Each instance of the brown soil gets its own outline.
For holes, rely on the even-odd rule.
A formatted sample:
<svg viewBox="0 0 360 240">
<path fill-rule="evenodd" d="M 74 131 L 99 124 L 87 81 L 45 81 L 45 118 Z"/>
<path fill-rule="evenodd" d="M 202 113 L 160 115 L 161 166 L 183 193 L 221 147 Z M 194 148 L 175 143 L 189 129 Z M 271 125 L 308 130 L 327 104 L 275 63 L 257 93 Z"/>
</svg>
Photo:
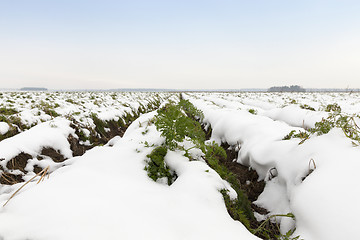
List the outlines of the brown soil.
<svg viewBox="0 0 360 240">
<path fill-rule="evenodd" d="M 127 128 L 130 124 L 131 122 L 128 124 L 124 123 L 126 124 L 124 126 L 120 126 L 116 121 L 112 120 L 104 122 L 106 123 L 105 127 L 110 129 L 109 131 L 103 132 L 99 131 L 96 133 L 100 133 L 100 137 L 95 138 L 91 139 L 93 140 L 93 144 L 94 146 L 99 145 L 103 145 L 105 144 L 114 137 L 117 136 L 118 136 L 122 137 L 124 134 Z"/>
<path fill-rule="evenodd" d="M 21 175 L 10 174 L 10 173 L 4 171 L 3 167 L 0 164 L 0 184 L 11 185 L 19 182 L 23 182 L 25 180 L 23 180 Z M 1 158 L 0 161 L 2 161 L 5 159 Z"/>
<path fill-rule="evenodd" d="M 111 131 L 107 132 L 109 139 L 109 140 L 114 137 L 117 136 L 123 136 L 126 130 L 129 125 L 125 124 L 127 125 L 123 127 L 119 126 L 119 125 L 116 121 L 112 120 L 111 121 L 107 121 L 108 125 L 107 127 L 111 129 L 109 130 Z"/>
<path fill-rule="evenodd" d="M 0 141 L 4 140 L 5 139 L 9 138 L 18 134 L 19 133 L 17 128 L 16 128 L 12 126 L 11 126 L 10 130 L 5 134 L 4 135 L 0 135 Z"/>
<path fill-rule="evenodd" d="M 22 152 L 16 156 L 8 161 L 6 167 L 11 170 L 13 170 L 17 169 L 23 172 L 23 173 L 27 173 L 26 172 L 24 168 L 26 167 L 27 163 L 28 160 L 33 158 L 31 155 L 23 152 Z"/>
<path fill-rule="evenodd" d="M 28 162 L 28 160 L 33 158 L 32 155 L 22 152 L 16 156 L 8 161 L 6 165 L 7 169 L 12 170 L 19 170 L 25 174 L 26 174 L 25 168 Z M 16 175 L 9 172 L 0 167 L 0 184 L 5 184 L 10 185 L 24 181 L 22 178 L 23 174 Z M 49 157 L 55 162 L 62 162 L 67 159 L 58 151 L 51 147 L 47 147 L 42 149 L 41 153 L 37 157 L 38 160 L 43 160 L 45 155 Z M 80 145 L 78 141 L 74 137 L 70 135 L 68 139 L 74 154 L 74 156 L 78 156 L 83 154 L 87 149 L 92 148 L 90 147 Z M 39 166 L 34 164 L 34 173 L 39 173 L 44 169 Z M 1 161 L 5 159 L 0 159 Z"/>
<path fill-rule="evenodd" d="M 70 149 L 72 150 L 73 154 L 73 156 L 79 156 L 83 155 L 86 151 L 94 147 L 95 146 L 102 145 L 106 144 L 109 140 L 116 136 L 123 136 L 128 126 L 129 125 L 122 126 L 117 122 L 113 120 L 109 120 L 111 121 L 106 121 L 106 125 L 105 127 L 110 129 L 110 131 L 106 132 L 97 132 L 91 129 L 89 129 L 91 133 L 90 139 L 91 143 L 91 146 L 84 145 L 80 144 L 80 139 L 73 137 L 75 136 L 69 135 L 67 139 L 70 145 Z M 72 122 L 71 127 L 75 129 L 75 134 L 79 136 L 81 135 L 79 130 L 77 126 L 73 123 Z"/>
<path fill-rule="evenodd" d="M 22 180 L 22 175 L 16 175 L 6 172 L 2 172 L 0 176 L 0 184 L 8 185 L 12 185 L 16 183 L 24 182 L 23 178 Z"/>
<path fill-rule="evenodd" d="M 73 146 L 77 145 L 78 147 L 81 146 L 85 148 L 85 151 L 95 146 L 102 145 L 106 144 L 109 140 L 116 136 L 118 136 L 122 137 L 124 134 L 129 125 L 131 124 L 134 119 L 128 122 L 125 122 L 121 120 L 117 121 L 111 120 L 102 122 L 104 125 L 101 127 L 111 129 L 108 131 L 103 131 L 105 130 L 96 126 L 95 129 L 96 130 L 87 128 L 90 132 L 90 136 L 89 139 L 91 143 L 91 147 L 80 145 L 79 142 L 75 143 L 72 139 L 68 139 L 69 143 Z M 74 122 L 70 126 L 75 129 L 75 133 L 77 136 L 81 136 L 79 129 Z M 79 155 L 82 151 L 83 153 L 83 148 L 82 150 L 78 151 Z M 78 155 L 73 155 L 76 156 L 80 156 Z M 73 148 L 76 149 L 76 147 Z"/>
<path fill-rule="evenodd" d="M 250 168 L 233 161 L 233 160 L 237 158 L 238 153 L 226 143 L 222 143 L 221 147 L 223 147 L 227 154 L 227 158 L 222 164 L 226 166 L 231 172 L 235 174 L 237 178 L 240 181 L 242 190 L 247 194 L 248 198 L 251 202 L 256 201 L 259 195 L 263 192 L 265 185 L 265 181 L 258 181 L 259 177 L 255 170 L 250 169 Z"/>
<path fill-rule="evenodd" d="M 47 148 L 43 148 L 41 152 L 41 155 L 49 156 L 54 162 L 63 162 L 65 159 L 63 155 L 58 151 L 50 147 L 45 147 Z"/>
<path fill-rule="evenodd" d="M 227 159 L 219 158 L 221 164 L 223 165 L 236 176 L 240 183 L 241 188 L 247 196 L 251 203 L 257 200 L 259 196 L 263 191 L 265 187 L 265 181 L 258 181 L 259 177 L 256 171 L 248 167 L 238 163 L 233 160 L 237 159 L 238 153 L 235 149 L 235 146 L 231 146 L 227 143 L 222 143 L 221 147 L 226 151 Z M 269 236 L 266 236 L 260 233 L 255 235 L 263 239 L 276 239 L 274 235 L 279 235 L 279 227 L 275 224 L 270 222 L 266 224 L 265 228 Z M 254 213 L 258 213 L 262 215 L 265 215 L 269 213 L 267 210 L 252 203 L 251 207 Z M 211 139 L 212 129 L 210 125 L 205 131 L 205 125 L 201 124 L 202 128 L 206 136 L 206 140 Z M 250 223 L 251 228 L 254 229 L 258 228 L 263 221 L 259 222 L 255 220 L 251 220 Z"/>
<path fill-rule="evenodd" d="M 71 133 L 67 139 L 70 144 L 70 149 L 72 150 L 73 154 L 73 156 L 80 156 L 84 154 L 85 152 L 91 148 L 91 146 L 87 146 L 83 145 L 80 144 L 78 139 L 76 139 L 73 135 L 72 137 Z"/>
<path fill-rule="evenodd" d="M 112 138 L 116 136 L 123 136 L 125 132 L 128 127 L 138 116 L 141 111 L 138 113 L 133 113 L 128 119 L 119 121 L 110 120 L 105 122 L 105 128 L 109 128 L 110 131 L 97 132 L 91 129 L 89 129 L 91 132 L 91 139 L 92 145 L 88 146 L 80 144 L 80 140 L 71 135 L 69 135 L 67 139 L 69 143 L 74 156 L 79 156 L 83 155 L 86 151 L 96 146 L 100 145 L 105 144 Z M 10 170 L 19 170 L 25 174 L 26 174 L 25 168 L 29 159 L 33 158 L 32 155 L 22 152 L 12 159 L 8 161 L 6 167 Z M 0 184 L 5 184 L 10 185 L 24 181 L 22 178 L 23 174 L 16 175 L 11 173 L 4 169 L 0 165 Z M 54 162 L 62 162 L 66 160 L 64 156 L 58 151 L 51 147 L 47 147 L 42 149 L 40 155 L 36 156 L 38 160 L 42 160 L 46 156 L 50 157 Z M 5 138 L 10 137 L 18 133 L 17 129 L 14 128 L 13 131 L 9 131 L 6 136 L 0 136 L 0 141 Z M 75 130 L 75 134 L 80 135 L 79 128 L 74 119 L 70 126 Z M 40 173 L 43 169 L 39 166 L 34 164 L 34 173 Z M 1 161 L 5 159 L 0 159 Z"/>
<path fill-rule="evenodd" d="M 212 128 L 209 126 L 206 128 L 206 125 L 202 124 L 201 123 L 201 127 L 205 134 L 205 139 L 208 140 L 211 138 L 212 132 Z M 206 130 L 204 129 L 208 129 Z"/>
<path fill-rule="evenodd" d="M 263 192 L 265 185 L 265 181 L 258 181 L 259 177 L 255 170 L 251 169 L 232 160 L 237 159 L 238 152 L 235 151 L 235 147 L 231 147 L 228 143 L 223 143 L 221 145 L 226 152 L 227 156 L 226 160 L 222 159 L 221 163 L 231 171 L 237 178 L 241 184 L 241 188 L 246 194 L 251 202 L 256 201 L 259 195 Z M 264 227 L 267 235 L 263 232 L 255 234 L 259 237 L 263 239 L 277 239 L 275 236 L 280 234 L 278 225 L 271 222 L 267 222 Z M 253 211 L 263 215 L 270 213 L 265 209 L 260 207 L 252 203 L 251 207 Z M 251 228 L 254 229 L 258 228 L 263 221 L 259 222 L 255 220 L 251 220 L 250 223 Z"/>
<path fill-rule="evenodd" d="M 37 165 L 32 166 L 34 167 L 34 170 L 33 170 L 35 174 L 36 174 L 40 173 L 43 169 L 43 168 Z"/>
</svg>

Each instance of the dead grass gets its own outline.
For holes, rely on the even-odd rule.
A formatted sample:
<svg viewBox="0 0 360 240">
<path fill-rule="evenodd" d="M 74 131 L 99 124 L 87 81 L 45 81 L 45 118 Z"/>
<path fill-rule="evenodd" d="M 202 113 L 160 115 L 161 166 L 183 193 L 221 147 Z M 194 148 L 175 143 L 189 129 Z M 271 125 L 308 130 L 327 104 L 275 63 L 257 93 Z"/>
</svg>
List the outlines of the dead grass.
<svg viewBox="0 0 360 240">
<path fill-rule="evenodd" d="M 44 178 L 50 167 L 51 166 L 49 166 L 45 168 L 40 172 L 23 184 L 19 189 L 14 192 L 11 196 L 5 203 L 3 206 L 4 208 L 10 200 L 25 186 L 35 178 L 36 178 L 36 177 L 41 175 L 40 179 L 38 180 L 37 184 L 42 180 L 44 180 Z"/>
</svg>

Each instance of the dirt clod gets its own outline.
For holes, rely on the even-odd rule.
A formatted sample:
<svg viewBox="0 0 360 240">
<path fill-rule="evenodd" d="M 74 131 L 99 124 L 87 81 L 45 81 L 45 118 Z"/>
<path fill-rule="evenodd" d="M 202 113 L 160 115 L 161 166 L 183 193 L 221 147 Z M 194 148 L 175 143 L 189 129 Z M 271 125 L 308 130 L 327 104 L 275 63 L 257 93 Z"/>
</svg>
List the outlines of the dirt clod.
<svg viewBox="0 0 360 240">
<path fill-rule="evenodd" d="M 54 162 L 63 162 L 65 159 L 63 155 L 58 151 L 50 147 L 45 147 L 47 148 L 43 148 L 41 152 L 41 155 L 49 156 Z"/>
<path fill-rule="evenodd" d="M 35 165 L 33 166 L 34 170 L 33 170 L 35 174 L 36 174 L 40 173 L 43 169 L 43 168 L 37 165 Z"/>
<path fill-rule="evenodd" d="M 24 182 L 21 175 L 17 175 L 6 172 L 2 172 L 0 176 L 0 184 L 8 185 L 12 185 L 17 183 Z"/>
<path fill-rule="evenodd" d="M 11 170 L 19 170 L 23 172 L 24 173 L 26 173 L 25 169 L 28 160 L 34 158 L 31 156 L 32 155 L 22 152 L 16 156 L 8 161 L 6 167 Z"/>
<path fill-rule="evenodd" d="M 72 150 L 73 154 L 73 156 L 80 156 L 84 154 L 87 150 L 91 148 L 91 146 L 87 146 L 83 145 L 80 144 L 79 139 L 76 139 L 74 136 L 70 135 L 69 136 L 67 139 L 70 144 L 70 149 Z"/>
</svg>

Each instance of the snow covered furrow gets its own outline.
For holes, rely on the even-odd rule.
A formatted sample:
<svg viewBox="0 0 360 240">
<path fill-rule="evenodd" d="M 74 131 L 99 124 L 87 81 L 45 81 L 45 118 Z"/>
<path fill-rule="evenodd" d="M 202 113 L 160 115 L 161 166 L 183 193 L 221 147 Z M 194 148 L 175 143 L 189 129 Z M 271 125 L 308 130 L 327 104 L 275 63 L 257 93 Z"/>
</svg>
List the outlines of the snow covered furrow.
<svg viewBox="0 0 360 240">
<path fill-rule="evenodd" d="M 294 236 L 298 235 L 307 240 L 321 240 L 354 239 L 358 234 L 356 229 L 357 219 L 360 212 L 360 190 L 357 186 L 357 173 L 360 168 L 360 147 L 354 147 L 350 139 L 346 137 L 341 129 L 334 128 L 327 134 L 319 136 L 313 136 L 300 145 L 298 139 L 282 140 L 285 134 L 294 128 L 260 115 L 254 115 L 242 110 L 216 107 L 208 102 L 190 97 L 191 102 L 204 113 L 204 121 L 211 125 L 213 133 L 210 141 L 226 142 L 232 145 L 240 144 L 240 149 L 237 161 L 255 169 L 266 182 L 266 188 L 255 203 L 269 210 L 271 214 L 284 214 L 291 212 L 295 214 L 296 222 L 293 222 L 291 218 L 278 218 L 281 224 L 281 229 L 283 233 L 295 226 L 296 230 Z"/>
<path fill-rule="evenodd" d="M 19 187 L 22 181 L 26 181 L 36 175 L 36 170 L 40 171 L 45 168 L 49 167 L 49 173 L 67 164 L 65 160 L 73 157 L 71 146 L 68 140 L 69 136 L 77 137 L 75 134 L 75 130 L 70 127 L 70 121 L 63 118 L 56 118 L 54 120 L 40 124 L 28 130 L 17 135 L 4 140 L 0 142 L 0 177 L 1 182 L 0 187 L 0 195 L 8 196 L 10 192 Z"/>
<path fill-rule="evenodd" d="M 328 118 L 328 112 L 323 111 L 327 105 L 336 103 L 341 107 L 342 113 L 350 115 L 359 114 L 360 112 L 360 100 L 359 93 L 274 93 L 260 92 L 256 93 L 242 92 L 244 93 L 198 93 L 188 94 L 194 98 L 201 99 L 218 106 L 232 109 L 253 110 L 259 115 L 267 116 L 274 120 L 282 121 L 294 127 L 313 128 L 315 123 L 320 121 L 324 118 Z M 313 108 L 314 111 L 306 109 L 307 108 Z"/>
<path fill-rule="evenodd" d="M 323 118 L 327 118 L 329 115 L 328 113 L 321 111 L 314 111 L 302 109 L 295 105 L 290 105 L 283 108 L 276 108 L 261 112 L 260 111 L 260 115 L 266 116 L 274 120 L 286 122 L 289 126 L 300 127 L 307 129 L 315 127 L 315 122 L 320 122 Z"/>
<path fill-rule="evenodd" d="M 209 95 L 201 96 L 200 98 L 221 108 L 221 107 L 229 109 L 241 110 L 245 110 L 249 111 L 250 109 L 255 110 L 256 114 L 268 117 L 274 120 L 284 122 L 291 126 L 295 127 L 299 127 L 307 129 L 315 127 L 315 123 L 320 121 L 324 118 L 328 117 L 328 113 L 321 111 L 313 111 L 305 109 L 300 108 L 299 105 L 293 104 L 283 107 L 277 107 L 273 104 L 265 102 L 261 102 L 261 100 L 244 99 L 239 99 L 239 97 L 229 96 L 222 96 L 222 98 L 219 98 L 212 94 L 207 94 Z M 242 103 L 238 102 L 241 100 Z"/>
<path fill-rule="evenodd" d="M 35 181 L 29 183 L 4 207 L 0 209 L 0 240 L 28 239 L 170 239 L 213 239 L 257 239 L 240 223 L 232 220 L 226 210 L 220 189 L 232 189 L 203 161 L 189 161 L 181 151 L 169 151 L 164 160 L 179 176 L 171 186 L 151 181 L 145 170 L 147 155 L 164 141 L 152 123 L 155 112 L 142 115 L 128 127 L 123 137 L 117 136 L 109 141 L 112 136 L 105 136 L 111 125 L 126 112 L 136 110 L 149 103 L 156 95 L 117 93 L 113 95 L 106 93 L 2 93 L 0 113 L 7 119 L 11 114 L 28 123 L 30 129 L 0 141 L 0 170 L 21 175 L 25 173 L 24 181 L 35 175 L 35 168 L 50 166 L 51 177 L 36 185 Z M 266 187 L 255 203 L 271 212 L 267 215 L 293 213 L 297 219 L 277 217 L 283 233 L 296 226 L 295 235 L 307 240 L 357 239 L 357 217 L 360 213 L 360 191 L 357 186 L 360 154 L 359 147 L 353 147 L 352 141 L 346 137 L 341 129 L 334 128 L 329 133 L 318 136 L 314 134 L 299 146 L 300 139 L 282 140 L 291 131 L 311 127 L 329 113 L 322 111 L 327 104 L 337 102 L 345 113 L 358 115 L 360 102 L 357 94 L 329 94 L 211 93 L 193 93 L 183 95 L 205 114 L 204 122 L 212 126 L 212 135 L 210 141 L 223 142 L 239 147 L 237 162 L 249 166 L 257 171 L 261 179 L 266 180 Z M 97 146 L 76 158 L 71 145 L 71 141 L 77 141 L 81 134 L 87 135 L 96 126 L 95 121 L 110 123 L 103 128 L 104 146 Z M 4 204 L 22 183 L 11 185 L 0 185 L 0 205 Z M 14 157 L 23 154 L 29 157 L 27 165 L 12 169 Z M 44 149 L 56 151 L 64 157 L 64 162 L 55 162 L 44 153 Z M 8 124 L 1 118 L 0 133 L 4 136 L 14 130 L 14 125 Z M 172 99 L 177 101 L 177 95 L 160 94 L 161 101 Z M 306 104 L 318 111 L 312 111 L 300 108 L 300 104 Z M 78 128 L 70 119 L 83 124 L 83 129 Z M 55 110 L 59 117 L 55 117 L 48 107 Z M 93 112 L 99 120 L 91 118 Z M 42 101 L 53 105 L 38 104 Z M 267 216 L 257 215 L 259 220 Z"/>
<path fill-rule="evenodd" d="M 149 113 L 142 116 L 131 125 L 122 138 L 117 138 L 113 140 L 111 145 L 93 148 L 80 157 L 69 159 L 71 164 L 52 173 L 49 178 L 39 184 L 31 183 L 11 200 L 4 208 L 0 208 L 0 236 L 6 240 L 25 239 L 53 239 L 57 240 L 86 239 L 193 239 L 258 239 L 249 232 L 240 222 L 232 220 L 227 211 L 220 190 L 228 187 L 227 183 L 220 178 L 218 174 L 207 166 L 205 162 L 197 161 L 191 161 L 183 155 L 184 151 L 169 151 L 166 157 L 167 164 L 179 174 L 177 180 L 170 186 L 155 182 L 147 176 L 147 172 L 144 170 L 146 157 L 155 147 L 145 147 L 145 141 L 150 145 L 159 145 L 165 140 L 151 123 L 154 113 Z M 5 202 L 9 196 L 2 194 L 0 198 L 0 204 Z"/>
<path fill-rule="evenodd" d="M 67 138 L 70 134 L 74 134 L 76 132 L 70 126 L 70 121 L 62 118 L 56 118 L 54 120 L 40 124 L 34 127 L 29 130 L 10 138 L 4 140 L 0 142 L 0 157 L 5 159 L 10 159 L 16 156 L 21 152 L 27 152 L 33 154 L 39 154 L 42 147 L 51 147 L 57 150 L 66 157 L 68 158 L 72 157 L 72 153 Z M 2 166 L 6 169 L 5 162 L 1 162 Z"/>
<path fill-rule="evenodd" d="M 92 116 L 96 115 L 101 120 L 105 121 L 114 120 L 116 121 L 129 113 L 136 112 L 142 109 L 150 108 L 168 99 L 174 98 L 171 93 L 124 92 L 0 92 L 0 122 L 8 123 L 8 129 L 4 126 L 0 126 L 0 139 L 8 137 L 4 135 L 12 128 L 18 132 L 23 131 L 43 122 L 49 121 L 55 117 L 60 116 L 77 122 L 84 126 L 94 127 Z M 10 135 L 15 135 L 15 132 Z"/>
<path fill-rule="evenodd" d="M 12 109 L 8 106 L 3 107 L 0 112 L 6 116 L 1 119 L 6 121 L 1 123 L 2 141 L 0 141 L 0 185 L 12 185 L 29 179 L 43 169 L 49 166 L 51 172 L 64 165 L 63 161 L 75 156 L 79 156 L 92 147 L 106 143 L 115 136 L 122 136 L 128 126 L 141 114 L 155 109 L 165 100 L 164 96 L 148 93 L 106 93 L 71 93 L 74 98 L 66 98 L 70 93 L 8 93 L 2 95 L 9 96 L 14 100 L 8 100 L 13 104 Z M 41 99 L 42 104 L 48 107 L 53 106 L 59 116 L 37 115 L 38 110 L 36 107 L 31 109 L 23 109 L 21 104 L 24 99 L 24 95 L 34 99 Z M 17 118 L 36 124 L 28 129 L 21 129 L 22 125 L 19 121 L 12 123 L 14 113 Z M 73 99 L 79 97 L 86 104 L 82 105 Z M 8 191 L 15 187 L 5 186 L 1 190 Z M 74 110 L 80 114 L 71 114 Z M 98 110 L 92 105 L 98 105 Z M 98 99 L 99 95 L 105 99 Z M 25 103 L 29 100 L 26 96 Z M 142 98 L 148 96 L 147 100 Z M 7 114 L 12 115 L 7 118 Z"/>
<path fill-rule="evenodd" d="M 256 148 L 263 145 L 268 146 L 271 144 L 279 142 L 287 134 L 292 130 L 297 129 L 282 122 L 274 121 L 267 117 L 252 114 L 246 111 L 237 110 L 225 108 L 220 108 L 213 105 L 208 105 L 206 101 L 201 100 L 189 99 L 193 104 L 205 114 L 204 122 L 211 125 L 212 131 L 211 141 L 214 141 L 220 144 L 222 142 L 226 142 L 230 145 L 241 145 L 241 149 L 239 152 L 239 160 L 243 165 L 252 166 L 252 164 L 258 164 L 262 162 L 267 164 L 261 170 L 260 166 L 256 169 L 262 179 L 264 179 L 269 169 L 274 166 L 274 161 L 270 159 L 260 159 L 253 161 L 256 157 L 257 151 L 251 151 L 251 149 Z M 291 142 L 293 145 L 298 143 L 291 141 L 284 141 L 283 143 L 287 144 Z"/>
</svg>

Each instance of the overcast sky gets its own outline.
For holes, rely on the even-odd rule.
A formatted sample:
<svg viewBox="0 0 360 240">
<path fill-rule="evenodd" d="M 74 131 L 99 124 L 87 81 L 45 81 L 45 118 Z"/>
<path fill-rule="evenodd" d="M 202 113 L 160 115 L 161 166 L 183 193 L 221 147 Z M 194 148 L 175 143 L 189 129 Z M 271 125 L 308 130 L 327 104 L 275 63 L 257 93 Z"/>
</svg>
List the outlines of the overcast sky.
<svg viewBox="0 0 360 240">
<path fill-rule="evenodd" d="M 0 88 L 18 88 L 28 86 L 46 87 L 51 89 L 106 88 L 147 88 L 212 89 L 267 88 L 272 86 L 299 85 L 309 88 L 360 88 L 360 1 L 334 0 L 243 0 L 206 0 L 202 1 L 192 0 L 164 1 L 134 0 L 0 0 Z"/>
</svg>

